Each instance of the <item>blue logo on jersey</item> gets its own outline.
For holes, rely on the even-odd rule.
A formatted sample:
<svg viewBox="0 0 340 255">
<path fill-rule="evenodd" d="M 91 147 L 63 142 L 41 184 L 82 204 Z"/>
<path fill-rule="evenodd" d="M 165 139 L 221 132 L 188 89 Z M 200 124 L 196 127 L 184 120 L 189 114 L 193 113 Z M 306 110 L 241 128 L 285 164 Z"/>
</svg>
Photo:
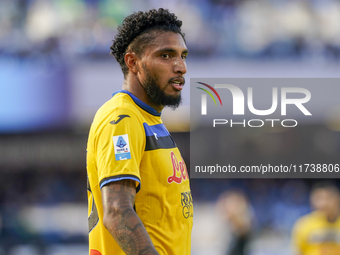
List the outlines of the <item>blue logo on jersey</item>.
<svg viewBox="0 0 340 255">
<path fill-rule="evenodd" d="M 120 148 L 122 148 L 127 145 L 127 144 L 121 135 L 118 139 L 116 146 Z"/>
</svg>

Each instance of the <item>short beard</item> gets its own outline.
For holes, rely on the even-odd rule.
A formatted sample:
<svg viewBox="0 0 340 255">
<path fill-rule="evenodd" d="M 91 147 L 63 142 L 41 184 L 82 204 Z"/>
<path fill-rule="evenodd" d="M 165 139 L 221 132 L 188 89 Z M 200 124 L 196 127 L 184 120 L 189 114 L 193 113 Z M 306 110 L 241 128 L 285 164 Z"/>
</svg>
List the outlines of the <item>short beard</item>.
<svg viewBox="0 0 340 255">
<path fill-rule="evenodd" d="M 164 94 L 165 86 L 162 91 L 157 84 L 157 83 L 156 79 L 152 78 L 150 74 L 146 68 L 144 67 L 145 72 L 146 74 L 146 78 L 144 82 L 142 82 L 142 85 L 146 93 L 149 98 L 155 105 L 160 106 L 167 106 L 174 110 L 181 104 L 182 100 L 181 93 L 176 97 L 169 95 Z"/>
</svg>

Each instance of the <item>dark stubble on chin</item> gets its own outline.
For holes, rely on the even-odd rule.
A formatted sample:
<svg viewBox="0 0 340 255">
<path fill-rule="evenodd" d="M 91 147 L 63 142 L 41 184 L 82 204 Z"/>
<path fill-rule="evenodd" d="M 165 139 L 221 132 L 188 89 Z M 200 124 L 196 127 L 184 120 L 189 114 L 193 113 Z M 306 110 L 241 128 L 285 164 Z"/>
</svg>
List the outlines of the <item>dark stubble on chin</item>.
<svg viewBox="0 0 340 255">
<path fill-rule="evenodd" d="M 166 95 L 164 91 L 167 88 L 165 87 L 161 90 L 158 84 L 157 85 L 157 80 L 152 77 L 151 76 L 148 70 L 144 67 L 143 67 L 146 74 L 146 79 L 142 83 L 142 85 L 146 93 L 149 98 L 155 105 L 160 106 L 167 106 L 173 109 L 173 110 L 177 108 L 180 104 L 182 101 L 181 93 L 176 97 L 170 95 Z M 171 86 L 170 83 L 166 86 Z"/>
</svg>

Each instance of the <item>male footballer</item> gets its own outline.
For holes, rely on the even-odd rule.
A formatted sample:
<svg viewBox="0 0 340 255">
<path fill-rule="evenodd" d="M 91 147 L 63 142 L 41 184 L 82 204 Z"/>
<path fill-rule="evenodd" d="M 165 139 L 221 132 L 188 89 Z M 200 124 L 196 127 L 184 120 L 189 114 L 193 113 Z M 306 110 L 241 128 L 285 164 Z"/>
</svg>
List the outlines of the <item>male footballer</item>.
<svg viewBox="0 0 340 255">
<path fill-rule="evenodd" d="M 312 189 L 311 194 L 311 205 L 316 210 L 298 219 L 295 224 L 292 234 L 292 242 L 294 251 L 294 255 L 336 255 L 340 254 L 340 193 L 338 188 L 333 183 L 327 182 L 317 183 Z"/>
<path fill-rule="evenodd" d="M 182 23 L 172 12 L 161 9 L 135 13 L 125 18 L 110 49 L 120 66 L 124 75 L 124 82 L 121 90 L 114 93 L 111 99 L 104 104 L 95 115 L 89 134 L 87 149 L 88 196 L 89 208 L 89 255 L 108 255 L 135 254 L 185 255 L 190 255 L 192 221 L 193 213 L 192 200 L 187 169 L 175 142 L 161 120 L 161 111 L 166 106 L 177 108 L 181 101 L 181 91 L 185 83 L 184 76 L 187 70 L 185 62 L 188 52 L 181 27 Z"/>
</svg>

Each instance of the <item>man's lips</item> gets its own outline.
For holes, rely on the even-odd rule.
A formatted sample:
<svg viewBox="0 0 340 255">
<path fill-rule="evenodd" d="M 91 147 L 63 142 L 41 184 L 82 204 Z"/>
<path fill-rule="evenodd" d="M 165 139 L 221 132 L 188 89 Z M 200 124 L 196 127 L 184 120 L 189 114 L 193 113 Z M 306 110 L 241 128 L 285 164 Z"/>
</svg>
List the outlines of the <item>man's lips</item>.
<svg viewBox="0 0 340 255">
<path fill-rule="evenodd" d="M 185 79 L 182 77 L 177 77 L 172 79 L 171 78 L 170 83 L 175 90 L 180 90 L 178 91 L 182 90 L 183 86 L 185 83 Z"/>
</svg>

